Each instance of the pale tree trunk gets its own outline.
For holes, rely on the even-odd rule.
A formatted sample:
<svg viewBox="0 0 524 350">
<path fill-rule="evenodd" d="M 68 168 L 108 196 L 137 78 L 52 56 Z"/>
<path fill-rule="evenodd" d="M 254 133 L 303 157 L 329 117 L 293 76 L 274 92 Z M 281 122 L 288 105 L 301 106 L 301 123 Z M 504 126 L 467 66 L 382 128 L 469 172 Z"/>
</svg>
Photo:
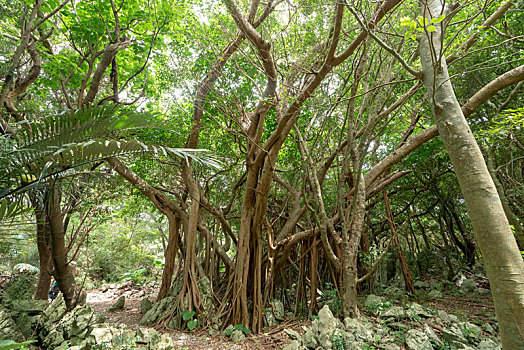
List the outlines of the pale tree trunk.
<svg viewBox="0 0 524 350">
<path fill-rule="evenodd" d="M 343 261 L 342 265 L 343 271 L 343 311 L 345 317 L 360 317 L 360 313 L 358 308 L 357 299 L 358 270 L 357 263 L 358 252 L 361 238 L 366 211 L 365 210 L 365 201 L 366 193 L 365 182 L 363 174 L 361 172 L 357 174 L 358 178 L 353 201 L 354 201 L 352 211 L 350 229 L 348 233 L 343 235 Z"/>
<path fill-rule="evenodd" d="M 524 263 L 506 217 L 495 186 L 489 173 L 479 147 L 466 121 L 455 95 L 448 73 L 446 61 L 443 55 L 443 39 L 442 34 L 446 21 L 436 26 L 438 30 L 431 32 L 425 32 L 419 43 L 419 48 L 425 85 L 428 90 L 436 125 L 452 163 L 468 210 L 484 262 L 494 299 L 496 313 L 500 328 L 503 347 L 509 350 L 524 349 Z M 444 11 L 444 4 L 439 0 L 422 0 L 420 4 L 420 14 L 428 19 L 439 17 Z"/>
</svg>

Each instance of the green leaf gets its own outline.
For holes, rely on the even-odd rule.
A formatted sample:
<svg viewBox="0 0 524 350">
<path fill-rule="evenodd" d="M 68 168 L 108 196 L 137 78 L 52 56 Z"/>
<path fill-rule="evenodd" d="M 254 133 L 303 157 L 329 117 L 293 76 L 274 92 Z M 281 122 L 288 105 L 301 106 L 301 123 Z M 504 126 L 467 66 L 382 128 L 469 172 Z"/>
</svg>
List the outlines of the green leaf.
<svg viewBox="0 0 524 350">
<path fill-rule="evenodd" d="M 430 23 L 435 24 L 441 23 L 445 17 L 445 15 L 444 14 L 440 15 L 440 16 L 436 18 L 432 18 L 430 22 Z"/>
<path fill-rule="evenodd" d="M 185 310 L 184 312 L 183 310 L 182 317 L 184 321 L 186 321 L 192 318 L 195 314 L 195 312 L 193 311 Z"/>
<path fill-rule="evenodd" d="M 188 322 L 187 321 L 187 326 L 189 330 L 194 330 L 192 329 L 196 328 L 198 322 L 197 320 L 193 320 Z"/>
<path fill-rule="evenodd" d="M 23 342 L 21 343 L 17 343 L 12 340 L 0 340 L 0 350 L 18 349 L 26 345 L 28 345 L 36 342 L 36 340 L 32 340 Z"/>
<path fill-rule="evenodd" d="M 429 32 L 433 32 L 436 31 L 436 27 L 433 25 L 431 25 L 427 27 L 427 31 Z"/>
</svg>

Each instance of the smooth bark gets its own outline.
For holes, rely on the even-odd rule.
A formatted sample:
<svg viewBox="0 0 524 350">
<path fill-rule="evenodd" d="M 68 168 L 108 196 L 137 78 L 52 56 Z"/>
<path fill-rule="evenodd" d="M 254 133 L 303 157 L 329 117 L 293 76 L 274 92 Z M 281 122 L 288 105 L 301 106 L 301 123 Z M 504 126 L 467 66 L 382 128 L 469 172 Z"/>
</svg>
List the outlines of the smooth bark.
<svg viewBox="0 0 524 350">
<path fill-rule="evenodd" d="M 429 94 L 434 118 L 445 147 L 451 159 L 471 220 L 478 244 L 482 254 L 494 299 L 496 313 L 500 328 L 503 347 L 510 350 L 524 348 L 524 263 L 506 217 L 498 194 L 479 147 L 468 125 L 454 92 L 449 76 L 446 61 L 442 54 L 443 50 L 443 30 L 446 24 L 445 20 L 434 32 L 425 32 L 419 43 L 419 49 L 424 76 L 424 82 Z M 444 12 L 444 4 L 439 0 L 427 0 L 420 2 L 420 14 L 429 20 L 437 17 Z"/>
</svg>

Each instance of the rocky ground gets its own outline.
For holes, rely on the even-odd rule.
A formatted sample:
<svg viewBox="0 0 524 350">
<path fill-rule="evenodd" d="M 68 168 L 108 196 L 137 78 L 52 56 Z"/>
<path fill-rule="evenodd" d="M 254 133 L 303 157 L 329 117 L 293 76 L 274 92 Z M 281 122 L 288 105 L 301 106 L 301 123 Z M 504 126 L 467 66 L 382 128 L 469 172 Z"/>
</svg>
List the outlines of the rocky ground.
<svg viewBox="0 0 524 350">
<path fill-rule="evenodd" d="M 309 349 L 399 349 L 420 350 L 443 349 L 501 349 L 498 340 L 497 325 L 490 293 L 482 279 L 462 279 L 458 286 L 433 279 L 416 282 L 417 294 L 408 298 L 402 289 L 391 286 L 361 299 L 359 303 L 363 314 L 361 318 L 341 320 L 332 314 L 340 311 L 340 300 L 319 300 L 323 306 L 318 316 L 298 320 L 290 312 L 285 313 L 283 304 L 275 299 L 266 317 L 271 326 L 264 329 L 264 333 L 257 335 L 250 334 L 241 327 L 230 327 L 221 332 L 215 327 L 201 327 L 191 331 L 183 332 L 139 324 L 145 313 L 161 309 L 151 304 L 157 294 L 157 286 L 151 281 L 135 286 L 130 282 L 106 285 L 99 289 L 88 291 L 86 304 L 67 314 L 61 296 L 50 305 L 45 301 L 29 301 L 30 294 L 20 293 L 27 290 L 25 284 L 31 285 L 35 273 L 28 270 L 4 285 L 3 300 L 0 306 L 0 339 L 11 339 L 19 342 L 35 337 L 39 339 L 38 347 L 44 349 L 60 349 L 78 350 L 86 348 L 97 349 L 274 349 L 298 350 Z"/>
</svg>

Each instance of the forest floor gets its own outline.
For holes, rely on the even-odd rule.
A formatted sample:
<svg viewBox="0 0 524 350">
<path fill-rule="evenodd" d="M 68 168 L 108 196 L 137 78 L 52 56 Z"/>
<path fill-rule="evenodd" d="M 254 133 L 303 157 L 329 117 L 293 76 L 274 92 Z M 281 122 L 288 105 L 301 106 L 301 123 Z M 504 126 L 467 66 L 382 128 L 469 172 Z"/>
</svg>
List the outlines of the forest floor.
<svg viewBox="0 0 524 350">
<path fill-rule="evenodd" d="M 220 350 L 224 349 L 231 350 L 280 349 L 291 341 L 284 331 L 285 328 L 296 330 L 302 334 L 302 326 L 310 324 L 310 322 L 298 322 L 295 320 L 289 320 L 267 330 L 267 332 L 257 335 L 247 337 L 245 341 L 241 343 L 234 343 L 224 336 L 219 336 L 211 337 L 208 332 L 204 330 L 189 332 L 184 332 L 157 328 L 157 330 L 171 335 L 177 349 L 184 349 Z M 108 288 L 97 289 L 88 291 L 87 298 L 87 302 L 92 306 L 95 311 L 104 315 L 107 322 L 125 324 L 130 328 L 135 330 L 139 328 L 139 322 L 142 316 L 140 309 L 140 303 L 143 298 L 148 297 L 154 302 L 158 290 L 154 288 L 148 287 L 134 288 L 129 285 L 123 287 L 113 288 L 116 285 L 109 285 Z M 123 294 L 126 298 L 124 309 L 113 311 L 107 311 L 117 300 Z"/>
<path fill-rule="evenodd" d="M 310 326 L 310 321 L 287 320 L 274 327 L 265 329 L 265 333 L 249 336 L 241 343 L 234 343 L 224 336 L 211 337 L 206 330 L 187 332 L 175 331 L 167 329 L 156 329 L 164 333 L 170 333 L 177 349 L 188 349 L 217 350 L 228 349 L 232 350 L 257 349 L 280 349 L 291 341 L 283 330 L 287 328 L 303 333 L 303 326 Z M 157 289 L 152 286 L 134 288 L 130 283 L 105 286 L 99 289 L 88 291 L 88 303 L 98 312 L 104 315 L 108 322 L 125 324 L 132 329 L 137 329 L 141 318 L 140 305 L 142 299 L 148 297 L 153 301 L 156 295 Z M 433 300 L 426 299 L 422 296 L 413 300 L 429 309 L 442 310 L 455 315 L 464 320 L 476 323 L 494 323 L 494 307 L 491 295 L 466 294 L 450 293 Z M 123 309 L 111 312 L 107 310 L 123 295 L 127 298 Z"/>
</svg>

